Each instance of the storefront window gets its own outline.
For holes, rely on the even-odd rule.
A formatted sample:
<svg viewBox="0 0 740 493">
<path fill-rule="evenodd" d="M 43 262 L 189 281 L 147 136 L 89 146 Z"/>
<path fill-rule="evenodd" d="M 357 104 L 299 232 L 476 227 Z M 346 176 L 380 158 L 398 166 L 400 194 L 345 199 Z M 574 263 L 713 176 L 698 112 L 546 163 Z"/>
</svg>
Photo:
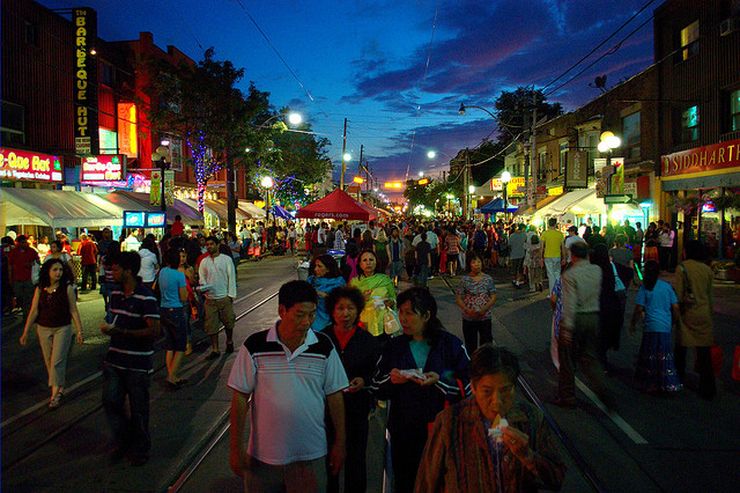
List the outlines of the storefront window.
<svg viewBox="0 0 740 493">
<path fill-rule="evenodd" d="M 680 30 L 680 39 L 682 60 L 686 60 L 692 56 L 698 53 L 699 27 L 699 21 L 697 20 Z"/>
<path fill-rule="evenodd" d="M 99 128 L 100 150 L 100 154 L 118 154 L 118 142 L 117 133 L 111 130 Z"/>
<path fill-rule="evenodd" d="M 566 165 L 568 157 L 568 143 L 563 141 L 560 145 L 559 158 L 559 174 L 562 175 L 565 173 Z"/>
<path fill-rule="evenodd" d="M 740 89 L 731 93 L 730 98 L 731 121 L 731 125 L 732 131 L 740 131 Z"/>
<path fill-rule="evenodd" d="M 628 150 L 627 158 L 635 158 L 640 156 L 640 135 L 641 113 L 638 111 L 622 118 L 622 133 L 625 144 Z"/>
<path fill-rule="evenodd" d="M 691 106 L 682 112 L 681 118 L 682 138 L 682 142 L 691 142 L 699 140 L 699 119 L 698 106 Z"/>
</svg>

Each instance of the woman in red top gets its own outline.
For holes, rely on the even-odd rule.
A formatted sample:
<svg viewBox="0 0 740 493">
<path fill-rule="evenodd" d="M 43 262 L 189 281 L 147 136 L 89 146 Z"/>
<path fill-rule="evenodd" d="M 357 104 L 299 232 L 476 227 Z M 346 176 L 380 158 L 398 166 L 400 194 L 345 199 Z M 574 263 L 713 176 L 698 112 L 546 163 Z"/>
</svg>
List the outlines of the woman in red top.
<svg viewBox="0 0 740 493">
<path fill-rule="evenodd" d="M 31 307 L 20 342 L 23 346 L 27 345 L 29 330 L 36 323 L 39 340 L 48 374 L 48 384 L 51 389 L 49 408 L 54 409 L 59 407 L 65 386 L 67 361 L 72 339 L 72 323 L 76 332 L 76 339 L 79 344 L 83 344 L 82 325 L 71 280 L 71 273 L 60 259 L 51 259 L 42 265 L 39 278 L 39 284 L 35 291 Z"/>
</svg>

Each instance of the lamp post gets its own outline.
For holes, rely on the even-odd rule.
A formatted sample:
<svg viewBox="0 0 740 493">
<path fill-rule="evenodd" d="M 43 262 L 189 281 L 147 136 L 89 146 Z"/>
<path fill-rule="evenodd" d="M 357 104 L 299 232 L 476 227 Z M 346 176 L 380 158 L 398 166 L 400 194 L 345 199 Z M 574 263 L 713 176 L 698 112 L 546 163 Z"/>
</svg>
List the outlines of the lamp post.
<svg viewBox="0 0 740 493">
<path fill-rule="evenodd" d="M 161 211 L 166 213 L 167 203 L 166 205 L 165 188 L 165 173 L 168 167 L 167 157 L 169 156 L 169 140 L 163 139 L 151 157 L 152 161 L 159 163 L 160 173 L 160 201 Z"/>
<path fill-rule="evenodd" d="M 268 176 L 262 176 L 260 183 L 263 188 L 265 188 L 267 193 L 265 211 L 266 209 L 266 222 L 269 226 L 269 215 L 271 204 L 271 192 L 274 185 L 274 181 L 272 177 Z M 273 212 L 273 222 L 275 216 Z"/>
<path fill-rule="evenodd" d="M 606 155 L 606 169 L 610 171 L 611 165 L 611 159 L 613 150 L 621 146 L 621 139 L 612 132 L 610 131 L 604 131 L 600 136 L 600 141 L 596 149 L 601 153 Z M 608 178 L 606 183 L 607 195 L 612 192 L 612 174 Z M 606 204 L 606 222 L 608 225 L 611 211 L 611 204 Z"/>
<path fill-rule="evenodd" d="M 466 208 L 467 208 L 466 213 L 470 219 L 473 219 L 474 214 L 474 210 L 472 204 L 472 198 L 475 192 L 476 187 L 471 183 L 468 187 L 467 192 L 468 192 Z"/>
<path fill-rule="evenodd" d="M 510 172 L 504 170 L 501 175 L 502 188 L 503 192 L 504 210 L 504 219 L 506 219 L 506 215 L 508 211 L 508 184 L 511 180 L 511 176 Z"/>
</svg>

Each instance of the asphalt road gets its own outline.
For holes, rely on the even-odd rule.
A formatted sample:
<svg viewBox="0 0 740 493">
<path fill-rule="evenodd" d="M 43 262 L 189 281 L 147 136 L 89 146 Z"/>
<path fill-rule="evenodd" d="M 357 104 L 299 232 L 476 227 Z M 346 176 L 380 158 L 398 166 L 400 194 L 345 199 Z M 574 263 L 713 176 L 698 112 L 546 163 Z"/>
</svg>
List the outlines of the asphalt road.
<svg viewBox="0 0 740 493">
<path fill-rule="evenodd" d="M 609 354 L 613 369 L 607 378 L 608 387 L 618 396 L 617 414 L 607 415 L 588 395 L 588 387 L 580 387 L 578 410 L 565 410 L 546 404 L 546 408 L 605 491 L 740 491 L 738 474 L 740 439 L 738 384 L 729 378 L 734 346 L 740 343 L 740 286 L 722 284 L 716 288 L 716 338 L 725 351 L 725 365 L 720 376 L 718 397 L 712 402 L 702 401 L 691 388 L 696 376 L 689 374 L 688 388 L 670 398 L 649 396 L 634 390 L 631 380 L 640 337 L 623 334 L 621 351 Z M 102 412 L 90 414 L 9 471 L 3 469 L 3 489 L 18 491 L 163 491 L 213 434 L 229 407 L 230 391 L 224 386 L 234 356 L 207 363 L 201 350 L 188 358 L 185 371 L 192 384 L 174 393 L 161 387 L 162 374 L 155 376 L 152 386 L 152 460 L 140 469 L 125 464 L 110 464 L 107 459 L 108 430 Z M 531 295 L 511 287 L 503 270 L 494 273 L 500 296 L 495 308 L 494 337 L 497 343 L 508 347 L 521 357 L 523 374 L 540 398 L 545 399 L 555 394 L 557 376 L 548 354 L 550 307 L 542 294 Z M 36 340 L 23 349 L 17 344 L 18 328 L 3 326 L 3 421 L 46 399 L 45 374 Z M 74 396 L 54 414 L 42 409 L 30 414 L 36 421 L 17 433 L 9 433 L 10 426 L 3 428 L 3 459 L 45 434 L 59 430 L 71 414 L 81 413 L 99 400 L 99 382 L 91 382 L 89 390 Z M 295 276 L 294 260 L 281 258 L 240 266 L 240 297 L 250 295 L 238 305 L 243 310 L 275 291 L 283 281 Z M 108 341 L 97 341 L 97 323 L 102 313 L 102 302 L 81 301 L 87 342 L 81 347 L 75 347 L 70 358 L 69 382 L 73 384 L 96 370 Z M 220 441 L 185 486 L 183 491 L 240 491 L 240 481 L 229 471 L 227 442 Z M 372 417 L 368 456 L 370 491 L 382 491 L 383 414 Z M 460 316 L 447 286 L 438 278 L 430 283 L 440 306 L 440 317 L 448 330 L 460 337 Z M 236 341 L 276 320 L 277 304 L 273 298 L 237 323 Z M 593 491 L 563 446 L 561 451 L 569 467 L 563 491 Z M 631 315 L 634 292 L 629 297 L 627 318 Z"/>
</svg>

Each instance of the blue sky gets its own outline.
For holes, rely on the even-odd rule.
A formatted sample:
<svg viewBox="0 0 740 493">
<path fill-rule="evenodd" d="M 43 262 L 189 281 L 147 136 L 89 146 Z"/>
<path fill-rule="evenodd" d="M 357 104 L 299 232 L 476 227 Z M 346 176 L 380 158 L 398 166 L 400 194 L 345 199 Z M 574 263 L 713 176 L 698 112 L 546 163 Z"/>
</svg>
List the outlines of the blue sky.
<svg viewBox="0 0 740 493">
<path fill-rule="evenodd" d="M 340 162 L 343 118 L 349 118 L 348 149 L 356 159 L 361 147 L 380 180 L 405 178 L 407 172 L 443 170 L 450 155 L 467 146 L 472 147 L 496 130 L 492 120 L 484 112 L 471 110 L 463 117 L 456 114 L 460 102 L 493 108 L 493 102 L 501 90 L 511 90 L 522 84 L 543 87 L 594 47 L 646 4 L 648 0 L 490 0 L 486 1 L 396 0 L 260 0 L 90 0 L 78 3 L 65 0 L 41 0 L 49 8 L 66 8 L 86 4 L 98 10 L 99 36 L 110 41 L 138 38 L 138 31 L 151 31 L 158 46 L 174 45 L 197 61 L 206 47 L 214 47 L 218 59 L 229 59 L 245 70 L 244 89 L 252 79 L 259 89 L 270 92 L 275 107 L 288 106 L 303 113 L 318 133 L 330 139 L 332 160 Z M 647 20 L 621 47 L 548 98 L 572 109 L 598 96 L 598 90 L 587 86 L 598 75 L 608 75 L 607 88 L 652 64 L 652 12 L 662 1 L 656 1 L 585 62 L 589 63 Z M 305 91 L 254 26 L 247 12 L 254 18 L 304 86 Z M 425 157 L 430 148 L 439 152 L 435 161 Z M 350 163 L 350 178 L 357 166 Z"/>
</svg>

